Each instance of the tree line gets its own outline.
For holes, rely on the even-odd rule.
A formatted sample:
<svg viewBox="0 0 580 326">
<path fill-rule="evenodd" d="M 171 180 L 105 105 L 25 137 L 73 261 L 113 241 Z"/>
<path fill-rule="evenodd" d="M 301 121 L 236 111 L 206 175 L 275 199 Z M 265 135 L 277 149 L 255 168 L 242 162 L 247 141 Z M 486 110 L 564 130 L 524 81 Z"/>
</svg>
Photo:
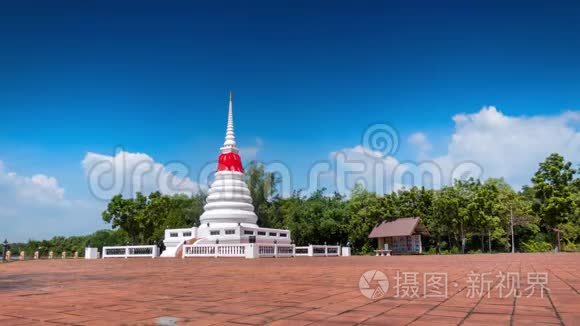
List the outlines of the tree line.
<svg viewBox="0 0 580 326">
<path fill-rule="evenodd" d="M 452 184 L 437 190 L 415 187 L 381 195 L 366 190 L 358 184 L 348 196 L 337 193 L 328 193 L 324 188 L 308 195 L 298 190 L 285 199 L 276 193 L 281 180 L 258 163 L 252 161 L 246 170 L 246 178 L 260 226 L 289 229 L 296 245 L 321 244 L 350 244 L 356 253 L 370 253 L 377 245 L 368 236 L 373 227 L 384 220 L 393 220 L 400 217 L 420 217 L 430 234 L 423 240 L 427 253 L 466 253 L 473 252 L 548 251 L 554 248 L 559 233 L 563 250 L 576 250 L 580 235 L 580 173 L 559 154 L 552 154 L 539 164 L 538 170 L 531 179 L 531 183 L 516 191 L 502 179 L 473 180 L 457 180 Z M 170 196 L 154 192 L 148 195 L 138 193 L 132 199 L 117 195 L 110 200 L 101 217 L 112 226 L 112 230 L 102 230 L 85 237 L 58 237 L 45 241 L 33 241 L 20 245 L 24 250 L 33 251 L 40 247 L 54 252 L 81 250 L 88 244 L 95 246 L 135 244 L 156 244 L 161 246 L 165 228 L 186 228 L 199 224 L 199 218 L 202 213 L 206 195 L 202 192 L 193 196 L 177 195 Z"/>
</svg>

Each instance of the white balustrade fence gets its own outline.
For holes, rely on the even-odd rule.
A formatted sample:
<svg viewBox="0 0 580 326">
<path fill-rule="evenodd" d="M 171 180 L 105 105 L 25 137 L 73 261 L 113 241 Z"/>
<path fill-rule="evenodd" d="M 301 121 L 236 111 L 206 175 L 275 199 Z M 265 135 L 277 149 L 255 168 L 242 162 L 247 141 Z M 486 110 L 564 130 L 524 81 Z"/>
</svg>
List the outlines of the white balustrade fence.
<svg viewBox="0 0 580 326">
<path fill-rule="evenodd" d="M 246 252 L 247 244 L 217 244 L 213 245 L 183 245 L 183 258 L 188 257 L 246 257 Z"/>
<path fill-rule="evenodd" d="M 310 245 L 309 248 L 309 256 L 340 256 L 340 246 L 315 245 Z"/>
<path fill-rule="evenodd" d="M 321 256 L 340 256 L 341 250 L 341 246 L 313 245 L 296 247 L 298 246 L 283 244 L 213 244 L 197 245 L 183 245 L 183 258 L 190 257 L 244 257 L 248 258 L 269 257 Z"/>
<path fill-rule="evenodd" d="M 149 246 L 121 246 L 103 247 L 103 253 L 102 258 L 120 258 L 143 257 L 149 257 L 154 258 L 159 256 L 159 248 L 154 245 Z"/>
<path fill-rule="evenodd" d="M 183 248 L 183 257 L 214 257 L 216 253 L 216 246 L 214 245 L 184 245 Z"/>
<path fill-rule="evenodd" d="M 258 244 L 258 257 L 294 257 L 294 245 L 272 244 L 273 245 L 267 244 Z"/>
<path fill-rule="evenodd" d="M 276 250 L 275 245 L 258 245 L 258 253 L 259 257 L 275 257 L 276 255 Z"/>
<path fill-rule="evenodd" d="M 297 256 L 310 256 L 309 251 L 310 253 L 310 246 L 296 246 L 294 249 L 294 255 Z"/>
<path fill-rule="evenodd" d="M 246 246 L 244 245 L 218 245 L 217 250 L 217 255 L 220 257 L 245 257 L 245 252 Z"/>
<path fill-rule="evenodd" d="M 340 246 L 326 246 L 327 252 L 326 250 L 326 255 L 329 256 L 340 256 L 341 252 Z"/>
<path fill-rule="evenodd" d="M 276 248 L 276 257 L 293 257 L 294 255 L 294 245 L 277 245 Z"/>
</svg>

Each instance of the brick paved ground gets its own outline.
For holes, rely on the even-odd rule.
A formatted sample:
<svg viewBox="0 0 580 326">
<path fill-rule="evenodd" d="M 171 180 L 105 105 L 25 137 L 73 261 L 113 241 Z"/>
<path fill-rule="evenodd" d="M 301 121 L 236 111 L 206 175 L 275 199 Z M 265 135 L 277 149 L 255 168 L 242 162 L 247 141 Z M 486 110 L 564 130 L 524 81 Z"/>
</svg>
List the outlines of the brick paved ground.
<svg viewBox="0 0 580 326">
<path fill-rule="evenodd" d="M 294 259 L 131 259 L 87 261 L 83 260 L 53 260 L 18 262 L 0 265 L 0 325 L 68 324 L 91 325 L 153 325 L 157 324 L 200 325 L 220 324 L 225 325 L 256 324 L 289 325 L 349 325 L 353 324 L 374 325 L 484 325 L 557 324 L 580 325 L 580 254 L 500 254 L 493 255 L 377 257 L 298 258 Z M 494 273 L 486 278 L 500 285 L 496 272 L 518 272 L 521 277 L 521 289 L 527 288 L 527 272 L 548 272 L 550 292 L 542 298 L 538 289 L 531 298 L 499 297 L 499 287 L 491 291 L 491 296 L 468 298 L 468 275 L 470 271 Z M 397 272 L 416 272 L 422 285 L 424 272 L 448 272 L 448 298 L 396 298 L 395 277 Z M 391 284 L 385 296 L 375 300 L 366 299 L 359 290 L 359 279 L 364 272 L 375 269 L 384 272 Z M 421 285 L 418 294 L 424 295 Z M 380 284 L 372 282 L 371 288 Z"/>
</svg>

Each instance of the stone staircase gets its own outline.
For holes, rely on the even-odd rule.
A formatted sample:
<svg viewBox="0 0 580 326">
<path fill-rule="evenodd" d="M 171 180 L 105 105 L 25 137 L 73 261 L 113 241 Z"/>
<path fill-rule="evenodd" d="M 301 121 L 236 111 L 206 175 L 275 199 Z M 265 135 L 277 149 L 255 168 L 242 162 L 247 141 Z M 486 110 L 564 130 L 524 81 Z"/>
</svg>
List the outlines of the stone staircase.
<svg viewBox="0 0 580 326">
<path fill-rule="evenodd" d="M 183 243 L 177 250 L 175 256 L 177 258 L 183 258 Z M 197 241 L 200 239 L 198 239 L 192 238 L 194 239 L 187 240 L 186 243 L 188 245 L 193 244 Z"/>
</svg>

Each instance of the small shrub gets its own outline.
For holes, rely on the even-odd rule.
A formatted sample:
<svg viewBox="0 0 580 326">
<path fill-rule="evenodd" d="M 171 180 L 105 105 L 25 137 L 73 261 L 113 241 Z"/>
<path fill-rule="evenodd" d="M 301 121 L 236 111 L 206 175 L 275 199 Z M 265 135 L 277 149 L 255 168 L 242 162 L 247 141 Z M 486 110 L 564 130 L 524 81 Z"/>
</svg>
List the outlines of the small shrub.
<svg viewBox="0 0 580 326">
<path fill-rule="evenodd" d="M 553 250 L 553 246 L 549 243 L 544 241 L 539 241 L 529 240 L 531 241 L 523 242 L 522 245 L 521 244 L 522 248 L 525 252 L 547 252 Z"/>
<path fill-rule="evenodd" d="M 367 243 L 365 243 L 360 250 L 359 254 L 366 255 L 370 255 L 374 254 L 374 250 L 375 248 L 371 245 Z"/>
<path fill-rule="evenodd" d="M 460 249 L 457 247 L 453 247 L 449 250 L 441 250 L 441 254 L 445 255 L 458 254 L 460 253 Z"/>
<path fill-rule="evenodd" d="M 569 242 L 561 244 L 561 251 L 572 252 L 580 251 L 580 245 L 575 244 L 571 242 Z"/>
<path fill-rule="evenodd" d="M 480 254 L 482 253 L 481 249 L 476 249 L 478 250 L 472 250 L 468 251 L 468 254 Z"/>
</svg>

